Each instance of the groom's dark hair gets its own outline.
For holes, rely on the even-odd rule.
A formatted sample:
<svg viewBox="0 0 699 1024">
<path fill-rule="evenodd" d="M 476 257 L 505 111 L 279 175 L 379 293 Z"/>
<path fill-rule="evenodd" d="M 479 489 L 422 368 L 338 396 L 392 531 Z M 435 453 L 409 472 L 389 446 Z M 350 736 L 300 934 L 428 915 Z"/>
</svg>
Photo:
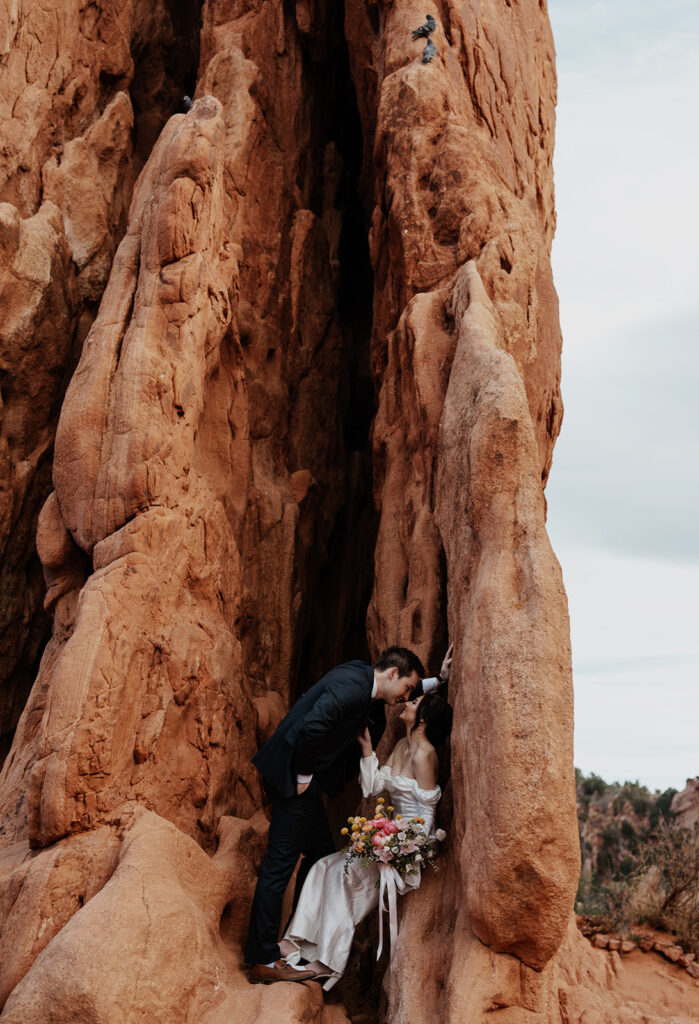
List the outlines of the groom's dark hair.
<svg viewBox="0 0 699 1024">
<path fill-rule="evenodd" d="M 374 669 L 380 671 L 393 667 L 397 667 L 399 677 L 409 677 L 414 671 L 421 680 L 425 675 L 425 670 L 419 658 L 409 649 L 398 646 L 391 646 L 382 651 L 374 663 Z"/>
</svg>

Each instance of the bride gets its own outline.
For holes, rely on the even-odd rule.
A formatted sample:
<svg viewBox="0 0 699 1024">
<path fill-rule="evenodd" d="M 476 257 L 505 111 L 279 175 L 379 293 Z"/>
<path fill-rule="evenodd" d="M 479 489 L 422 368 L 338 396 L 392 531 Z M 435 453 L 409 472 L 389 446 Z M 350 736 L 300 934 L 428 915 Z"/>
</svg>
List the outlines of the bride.
<svg viewBox="0 0 699 1024">
<path fill-rule="evenodd" d="M 349 955 L 355 928 L 379 903 L 379 865 L 372 862 L 367 868 L 358 860 L 353 860 L 345 871 L 345 851 L 323 857 L 310 869 L 293 916 L 280 943 L 281 954 L 291 966 L 297 964 L 301 958 L 309 962 L 303 969 L 314 971 L 315 980 L 325 980 L 323 988 L 328 991 L 343 974 Z M 435 813 L 442 792 L 437 784 L 438 772 L 437 748 L 445 741 L 451 730 L 452 710 L 449 704 L 435 693 L 406 702 L 399 716 L 406 729 L 406 736 L 397 743 L 384 766 L 380 767 L 367 728 L 359 738 L 361 748 L 360 779 L 363 796 L 367 798 L 387 792 L 395 812 L 404 818 L 423 817 L 426 834 L 432 833 Z M 420 885 L 420 872 L 403 879 L 394 872 L 399 892 L 406 892 Z"/>
</svg>

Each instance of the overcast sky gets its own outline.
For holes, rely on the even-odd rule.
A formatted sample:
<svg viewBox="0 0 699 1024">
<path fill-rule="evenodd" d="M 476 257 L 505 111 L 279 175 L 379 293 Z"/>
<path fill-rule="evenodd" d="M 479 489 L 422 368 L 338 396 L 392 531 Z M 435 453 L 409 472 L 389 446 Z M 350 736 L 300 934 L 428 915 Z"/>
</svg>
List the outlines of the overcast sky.
<svg viewBox="0 0 699 1024">
<path fill-rule="evenodd" d="M 558 229 L 553 251 L 554 275 L 562 307 L 564 422 L 547 491 L 550 535 L 562 566 L 570 604 L 576 698 L 576 765 L 611 780 L 638 779 L 651 788 L 683 788 L 687 777 L 699 775 L 699 211 L 699 3 L 695 0 L 604 0 L 549 0 L 559 79 L 555 165 Z"/>
</svg>

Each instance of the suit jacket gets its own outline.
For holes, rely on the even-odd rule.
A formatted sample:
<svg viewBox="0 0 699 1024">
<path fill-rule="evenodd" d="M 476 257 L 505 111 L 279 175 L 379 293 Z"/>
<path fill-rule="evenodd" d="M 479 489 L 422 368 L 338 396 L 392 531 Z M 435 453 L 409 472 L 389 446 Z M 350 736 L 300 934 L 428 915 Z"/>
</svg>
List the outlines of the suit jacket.
<svg viewBox="0 0 699 1024">
<path fill-rule="evenodd" d="M 352 661 L 338 666 L 329 672 L 300 698 L 281 722 L 270 739 L 263 745 L 253 759 L 268 789 L 277 796 L 290 797 L 296 792 L 296 774 L 314 774 L 321 788 L 331 796 L 338 794 L 349 779 L 358 773 L 361 751 L 356 737 L 368 724 L 374 748 L 385 730 L 385 711 L 383 702 L 371 699 L 374 675 L 373 667 L 360 661 Z"/>
</svg>

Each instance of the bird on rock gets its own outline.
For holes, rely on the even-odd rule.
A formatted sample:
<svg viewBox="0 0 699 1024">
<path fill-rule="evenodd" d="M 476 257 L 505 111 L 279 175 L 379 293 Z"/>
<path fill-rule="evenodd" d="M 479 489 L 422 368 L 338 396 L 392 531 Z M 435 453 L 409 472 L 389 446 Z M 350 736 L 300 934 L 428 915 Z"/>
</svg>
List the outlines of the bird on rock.
<svg viewBox="0 0 699 1024">
<path fill-rule="evenodd" d="M 422 63 L 426 63 L 430 62 L 437 53 L 436 47 L 432 40 L 428 38 L 427 42 L 424 48 L 422 55 Z"/>
<path fill-rule="evenodd" d="M 426 14 L 426 22 L 412 32 L 412 36 L 413 40 L 424 37 L 428 37 L 436 28 L 436 22 L 434 18 L 431 14 Z"/>
<path fill-rule="evenodd" d="M 189 112 L 193 105 L 192 99 L 188 95 L 184 95 L 183 102 L 186 112 Z"/>
</svg>

